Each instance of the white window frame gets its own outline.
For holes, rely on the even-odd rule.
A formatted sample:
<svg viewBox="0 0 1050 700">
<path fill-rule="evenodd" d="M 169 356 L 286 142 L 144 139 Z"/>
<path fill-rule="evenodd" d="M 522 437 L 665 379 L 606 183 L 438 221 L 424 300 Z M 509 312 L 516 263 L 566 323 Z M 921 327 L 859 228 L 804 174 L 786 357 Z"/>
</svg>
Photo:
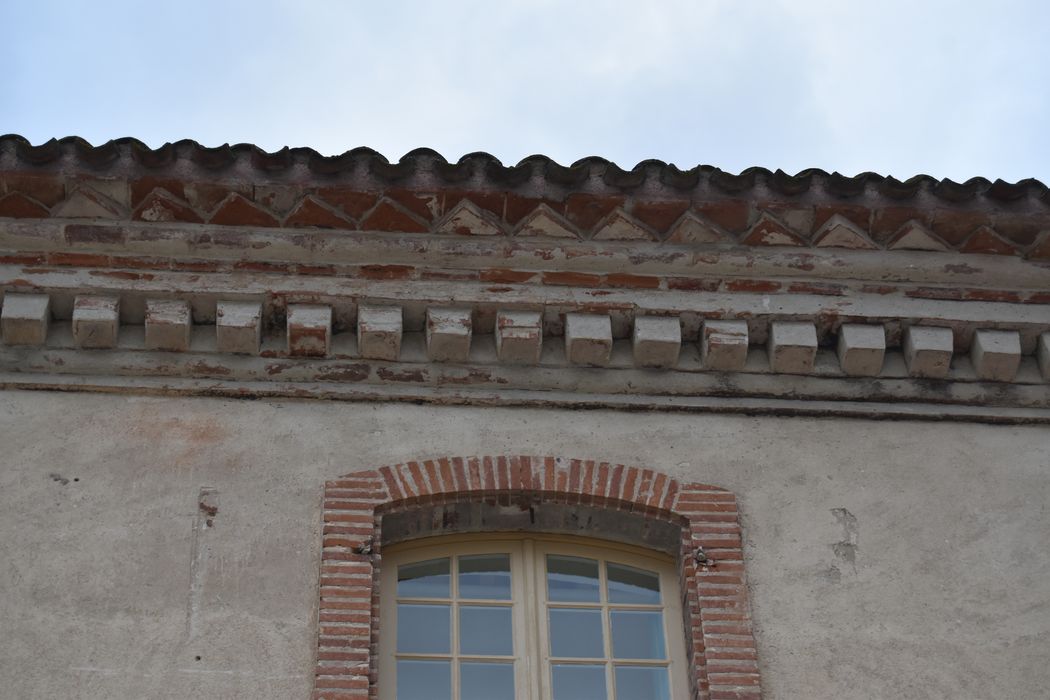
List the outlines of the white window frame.
<svg viewBox="0 0 1050 700">
<path fill-rule="evenodd" d="M 380 586 L 379 680 L 379 700 L 396 700 L 397 566 L 420 561 L 464 555 L 505 553 L 510 555 L 513 606 L 515 689 L 515 700 L 552 700 L 547 613 L 547 592 L 544 561 L 547 554 L 575 556 L 612 562 L 658 573 L 670 680 L 671 700 L 689 700 L 689 686 L 678 567 L 670 556 L 628 545 L 586 538 L 546 535 L 502 533 L 435 537 L 389 546 L 383 550 Z M 607 658 L 592 661 L 606 665 L 607 697 L 616 700 L 610 648 L 609 606 L 605 599 L 606 566 L 600 565 L 604 630 Z M 458 648 L 457 624 L 453 622 L 452 656 Z M 453 698 L 458 694 L 458 673 L 453 662 Z"/>
</svg>

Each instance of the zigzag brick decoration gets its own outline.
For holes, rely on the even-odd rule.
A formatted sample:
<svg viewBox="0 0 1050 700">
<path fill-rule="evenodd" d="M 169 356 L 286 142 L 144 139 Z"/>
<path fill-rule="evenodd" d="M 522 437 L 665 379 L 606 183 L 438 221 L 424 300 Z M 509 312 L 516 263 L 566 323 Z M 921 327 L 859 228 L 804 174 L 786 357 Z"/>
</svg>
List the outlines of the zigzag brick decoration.
<svg viewBox="0 0 1050 700">
<path fill-rule="evenodd" d="M 735 176 L 705 165 L 686 171 L 649 160 L 630 171 L 593 157 L 566 167 L 539 156 L 510 167 L 485 154 L 474 154 L 452 164 L 430 150 L 413 151 L 394 164 L 365 148 L 326 158 L 309 149 L 287 149 L 270 155 L 249 144 L 208 149 L 187 140 L 152 150 L 130 138 L 94 146 L 74 137 L 33 147 L 19 136 L 0 136 L 0 218 L 199 223 L 236 227 L 297 228 L 458 236 L 547 238 L 586 240 L 596 246 L 609 244 L 837 248 L 857 250 L 940 251 L 1050 259 L 1050 190 L 1035 179 L 1012 184 L 976 178 L 960 184 L 919 175 L 904 182 L 868 173 L 851 178 L 810 169 L 794 176 L 753 167 Z M 70 163 L 86 172 L 70 174 Z"/>
<path fill-rule="evenodd" d="M 317 700 L 376 700 L 379 594 L 385 517 L 437 504 L 470 503 L 517 503 L 541 508 L 546 504 L 564 504 L 635 516 L 672 525 L 681 532 L 677 549 L 692 699 L 697 700 L 758 700 L 761 696 L 761 681 L 752 627 L 737 502 L 733 493 L 714 486 L 681 482 L 652 469 L 586 460 L 528 456 L 500 456 L 427 460 L 356 472 L 325 483 L 317 661 L 313 698 Z"/>
</svg>

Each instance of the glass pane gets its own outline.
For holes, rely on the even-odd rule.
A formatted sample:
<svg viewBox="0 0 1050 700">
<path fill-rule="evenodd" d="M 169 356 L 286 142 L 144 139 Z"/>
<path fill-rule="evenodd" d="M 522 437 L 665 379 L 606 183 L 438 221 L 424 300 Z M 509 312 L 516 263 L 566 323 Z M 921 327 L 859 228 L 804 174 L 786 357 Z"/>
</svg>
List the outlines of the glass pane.
<svg viewBox="0 0 1050 700">
<path fill-rule="evenodd" d="M 398 581 L 397 596 L 402 597 L 450 598 L 450 563 L 448 558 L 431 560 L 404 565 L 398 567 Z"/>
<path fill-rule="evenodd" d="M 551 655 L 557 657 L 586 658 L 604 658 L 602 619 L 601 611 L 596 609 L 583 609 L 553 608 L 549 610 L 550 620 L 549 631 L 550 637 Z"/>
<path fill-rule="evenodd" d="M 463 662 L 460 666 L 460 700 L 514 700 L 514 668 L 512 663 L 483 663 Z"/>
<path fill-rule="evenodd" d="M 633 604 L 657 604 L 661 602 L 659 586 L 659 576 L 655 573 L 618 564 L 607 563 L 608 581 L 608 598 L 610 603 Z"/>
<path fill-rule="evenodd" d="M 450 605 L 397 604 L 397 651 L 401 653 L 433 653 L 446 654 L 450 653 Z"/>
<path fill-rule="evenodd" d="M 552 664 L 553 700 L 607 700 L 605 669 L 603 665 L 580 665 Z"/>
<path fill-rule="evenodd" d="M 490 555 L 464 556 L 459 558 L 459 587 L 458 598 L 477 599 L 511 600 L 510 556 L 506 554 L 492 554 Z"/>
<path fill-rule="evenodd" d="M 451 661 L 442 661 L 397 660 L 397 687 L 396 700 L 451 700 Z"/>
<path fill-rule="evenodd" d="M 513 655 L 512 624 L 511 607 L 460 606 L 460 653 L 472 655 Z"/>
<path fill-rule="evenodd" d="M 615 666 L 615 679 L 617 700 L 670 700 L 670 693 L 668 679 L 668 670 L 664 667 L 624 666 Z"/>
<path fill-rule="evenodd" d="M 600 602 L 598 562 L 596 560 L 574 557 L 547 555 L 548 578 L 548 600 L 556 602 Z"/>
<path fill-rule="evenodd" d="M 631 659 L 665 659 L 665 649 L 661 611 L 634 611 L 612 610 L 610 614 L 614 658 Z"/>
</svg>

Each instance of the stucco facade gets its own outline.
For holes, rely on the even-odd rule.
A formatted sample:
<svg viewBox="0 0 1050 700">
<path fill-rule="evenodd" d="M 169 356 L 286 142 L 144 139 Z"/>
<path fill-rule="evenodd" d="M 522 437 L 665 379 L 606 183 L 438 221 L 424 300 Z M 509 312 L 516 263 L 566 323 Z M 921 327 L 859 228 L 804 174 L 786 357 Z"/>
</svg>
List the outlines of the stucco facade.
<svg viewBox="0 0 1050 700">
<path fill-rule="evenodd" d="M 1039 698 L 1050 681 L 1045 661 L 1050 645 L 1048 602 L 1047 438 L 1044 427 L 616 412 L 257 401 L 6 392 L 1 413 L 6 444 L 2 481 L 4 553 L 2 616 L 6 632 L 0 645 L 7 697 L 158 697 L 273 698 L 308 697 L 313 682 L 323 482 L 380 463 L 461 454 L 547 452 L 648 465 L 681 479 L 722 485 L 738 495 L 764 693 L 770 698 Z M 201 488 L 215 490 L 214 528 L 199 529 Z"/>
<path fill-rule="evenodd" d="M 356 526 L 327 539 L 333 513 L 379 527 L 383 503 L 528 498 L 633 513 L 683 526 L 679 559 L 685 605 L 695 604 L 693 687 L 698 698 L 1039 698 L 1050 681 L 1049 441 L 1050 303 L 1048 193 L 1040 183 L 952 182 L 751 171 L 738 175 L 648 163 L 628 172 L 594 159 L 566 168 L 537 158 L 509 168 L 477 155 L 452 165 L 425 151 L 392 164 L 367 151 L 328 159 L 300 150 L 275 154 L 181 143 L 153 151 L 128 141 L 93 148 L 74 139 L 33 148 L 16 137 L 0 138 L 0 436 L 0 697 L 376 698 L 374 592 L 353 582 L 339 592 L 325 582 L 334 561 L 379 571 L 383 543 Z M 479 456 L 549 459 L 563 471 L 508 485 L 469 473 L 415 477 L 395 466 Z M 638 466 L 637 478 L 590 498 L 601 464 Z M 346 504 L 325 489 L 354 473 L 376 484 Z M 359 605 L 364 623 L 335 613 Z M 726 497 L 680 496 L 689 486 Z M 688 520 L 709 506 L 709 523 Z"/>
</svg>

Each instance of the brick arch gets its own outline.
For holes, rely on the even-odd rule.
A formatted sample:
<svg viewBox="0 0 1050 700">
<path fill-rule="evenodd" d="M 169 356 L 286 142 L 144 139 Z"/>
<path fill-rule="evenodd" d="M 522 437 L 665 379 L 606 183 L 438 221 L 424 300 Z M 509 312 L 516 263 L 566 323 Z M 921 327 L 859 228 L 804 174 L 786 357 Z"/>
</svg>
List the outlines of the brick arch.
<svg viewBox="0 0 1050 700">
<path fill-rule="evenodd" d="M 586 460 L 528 456 L 499 456 L 427 460 L 356 472 L 325 483 L 317 657 L 313 696 L 315 700 L 377 700 L 377 657 L 379 628 L 379 583 L 384 517 L 441 504 L 469 503 L 578 505 L 591 509 L 627 513 L 655 523 L 674 524 L 680 531 L 679 565 L 684 619 L 694 698 L 711 700 L 754 699 L 762 697 L 756 647 L 752 631 L 736 499 L 733 493 L 715 486 L 682 482 L 651 469 Z M 700 547 L 708 562 L 696 559 Z"/>
</svg>

